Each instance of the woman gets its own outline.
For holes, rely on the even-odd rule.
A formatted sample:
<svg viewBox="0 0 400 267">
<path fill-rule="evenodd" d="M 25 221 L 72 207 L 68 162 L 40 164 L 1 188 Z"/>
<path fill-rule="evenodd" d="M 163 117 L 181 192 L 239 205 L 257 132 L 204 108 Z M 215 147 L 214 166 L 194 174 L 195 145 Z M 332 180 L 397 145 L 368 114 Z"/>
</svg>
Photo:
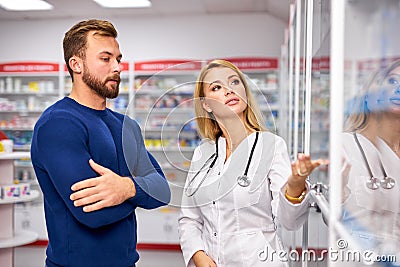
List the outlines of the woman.
<svg viewBox="0 0 400 267">
<path fill-rule="evenodd" d="M 199 75 L 194 94 L 196 118 L 199 132 L 204 139 L 194 152 L 182 199 L 182 207 L 179 220 L 180 240 L 186 266 L 230 266 L 285 266 L 284 259 L 279 259 L 275 251 L 284 249 L 276 232 L 278 222 L 288 229 L 293 230 L 298 229 L 306 219 L 308 214 L 307 186 L 306 179 L 313 169 L 320 165 L 320 161 L 311 161 L 310 156 L 300 154 L 297 161 L 290 165 L 286 144 L 283 139 L 265 130 L 244 75 L 234 64 L 223 60 L 214 60 L 204 67 Z"/>
<path fill-rule="evenodd" d="M 356 98 L 353 104 L 354 109 L 346 120 L 345 132 L 342 139 L 345 161 L 349 167 L 345 188 L 343 222 L 353 237 L 363 249 L 369 249 L 379 253 L 399 252 L 400 236 L 400 219 L 399 215 L 400 199 L 399 194 L 400 172 L 400 67 L 400 61 L 396 61 L 383 70 L 375 73 L 372 78 L 362 90 L 362 95 Z"/>
</svg>

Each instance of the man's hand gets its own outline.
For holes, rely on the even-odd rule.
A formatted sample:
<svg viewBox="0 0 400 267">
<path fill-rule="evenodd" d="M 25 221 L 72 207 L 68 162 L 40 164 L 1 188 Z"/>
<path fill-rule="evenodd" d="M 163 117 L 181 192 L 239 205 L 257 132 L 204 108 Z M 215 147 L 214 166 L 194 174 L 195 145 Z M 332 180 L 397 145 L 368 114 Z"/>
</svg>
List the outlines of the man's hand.
<svg viewBox="0 0 400 267">
<path fill-rule="evenodd" d="M 70 188 L 75 192 L 70 195 L 70 199 L 74 201 L 74 205 L 77 207 L 83 206 L 83 212 L 90 212 L 117 205 L 136 195 L 136 188 L 131 178 L 127 177 L 122 177 L 108 169 L 96 163 L 92 160 L 88 160 L 92 169 L 97 172 L 100 176 L 95 178 L 90 178 L 76 183 Z"/>
</svg>

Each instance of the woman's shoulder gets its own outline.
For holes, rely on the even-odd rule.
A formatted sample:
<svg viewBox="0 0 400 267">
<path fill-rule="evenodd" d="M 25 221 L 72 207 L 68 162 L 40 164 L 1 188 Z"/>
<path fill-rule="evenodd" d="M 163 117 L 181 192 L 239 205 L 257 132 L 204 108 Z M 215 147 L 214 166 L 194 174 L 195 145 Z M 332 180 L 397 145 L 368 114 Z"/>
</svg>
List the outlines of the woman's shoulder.
<svg viewBox="0 0 400 267">
<path fill-rule="evenodd" d="M 215 151 L 216 150 L 215 145 L 215 141 L 210 139 L 202 139 L 200 143 L 194 150 L 194 152 L 192 158 L 192 162 L 195 162 L 203 158 L 209 157 L 209 155 L 212 155 Z"/>
<path fill-rule="evenodd" d="M 276 142 L 285 142 L 285 140 L 280 136 L 275 133 L 267 131 L 264 131 L 260 132 L 264 140 L 274 140 Z"/>
<path fill-rule="evenodd" d="M 196 150 L 198 151 L 209 150 L 210 148 L 214 148 L 215 146 L 215 140 L 209 139 L 210 138 L 205 138 L 201 140 L 199 144 L 195 149 L 196 152 Z"/>
</svg>

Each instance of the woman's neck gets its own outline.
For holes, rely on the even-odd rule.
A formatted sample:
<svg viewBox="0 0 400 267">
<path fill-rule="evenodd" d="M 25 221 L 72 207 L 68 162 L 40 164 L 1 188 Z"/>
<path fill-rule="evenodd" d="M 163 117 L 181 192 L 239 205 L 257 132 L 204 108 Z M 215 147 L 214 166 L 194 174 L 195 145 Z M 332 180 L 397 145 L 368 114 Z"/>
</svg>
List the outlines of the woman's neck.
<svg viewBox="0 0 400 267">
<path fill-rule="evenodd" d="M 391 114 L 384 113 L 377 116 L 372 117 L 370 122 L 366 128 L 362 131 L 360 133 L 364 135 L 368 139 L 376 146 L 377 146 L 376 140 L 378 137 L 384 141 L 399 157 L 400 153 L 400 118 L 397 116 L 391 116 Z"/>
<path fill-rule="evenodd" d="M 236 119 L 227 121 L 225 120 L 223 124 L 221 122 L 220 124 L 223 134 L 226 140 L 226 160 L 233 152 L 246 137 L 253 132 L 251 129 L 246 128 L 246 127 L 242 120 L 241 120 L 237 118 Z"/>
<path fill-rule="evenodd" d="M 399 157 L 400 153 L 400 119 L 397 115 L 396 117 L 390 116 L 391 117 L 386 117 L 379 121 L 379 130 L 378 135 Z"/>
</svg>

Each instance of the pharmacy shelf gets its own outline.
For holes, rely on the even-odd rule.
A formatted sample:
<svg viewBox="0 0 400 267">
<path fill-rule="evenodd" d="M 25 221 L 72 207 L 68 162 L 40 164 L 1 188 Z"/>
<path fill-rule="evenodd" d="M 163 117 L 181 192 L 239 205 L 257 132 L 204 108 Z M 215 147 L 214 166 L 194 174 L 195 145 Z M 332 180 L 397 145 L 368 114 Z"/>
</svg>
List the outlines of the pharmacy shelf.
<svg viewBox="0 0 400 267">
<path fill-rule="evenodd" d="M 58 96 L 59 94 L 59 92 L 2 92 L 1 91 L 0 96 L 35 96 L 39 97 L 52 96 Z"/>
<path fill-rule="evenodd" d="M 0 130 L 13 131 L 33 131 L 33 127 L 16 127 L 6 126 L 4 127 L 0 127 Z"/>
<path fill-rule="evenodd" d="M 20 232 L 15 232 L 13 237 L 11 238 L 4 239 L 0 239 L 0 249 L 17 247 L 18 246 L 29 244 L 37 240 L 38 238 L 38 234 L 30 231 L 18 231 Z"/>
<path fill-rule="evenodd" d="M 5 204 L 11 204 L 25 202 L 29 202 L 39 197 L 39 191 L 35 190 L 31 190 L 29 195 L 17 198 L 9 199 L 0 199 L 0 205 Z"/>
<path fill-rule="evenodd" d="M 28 152 L 17 152 L 7 153 L 1 152 L 0 155 L 0 160 L 11 160 L 25 158 L 30 158 L 30 153 Z"/>
</svg>

